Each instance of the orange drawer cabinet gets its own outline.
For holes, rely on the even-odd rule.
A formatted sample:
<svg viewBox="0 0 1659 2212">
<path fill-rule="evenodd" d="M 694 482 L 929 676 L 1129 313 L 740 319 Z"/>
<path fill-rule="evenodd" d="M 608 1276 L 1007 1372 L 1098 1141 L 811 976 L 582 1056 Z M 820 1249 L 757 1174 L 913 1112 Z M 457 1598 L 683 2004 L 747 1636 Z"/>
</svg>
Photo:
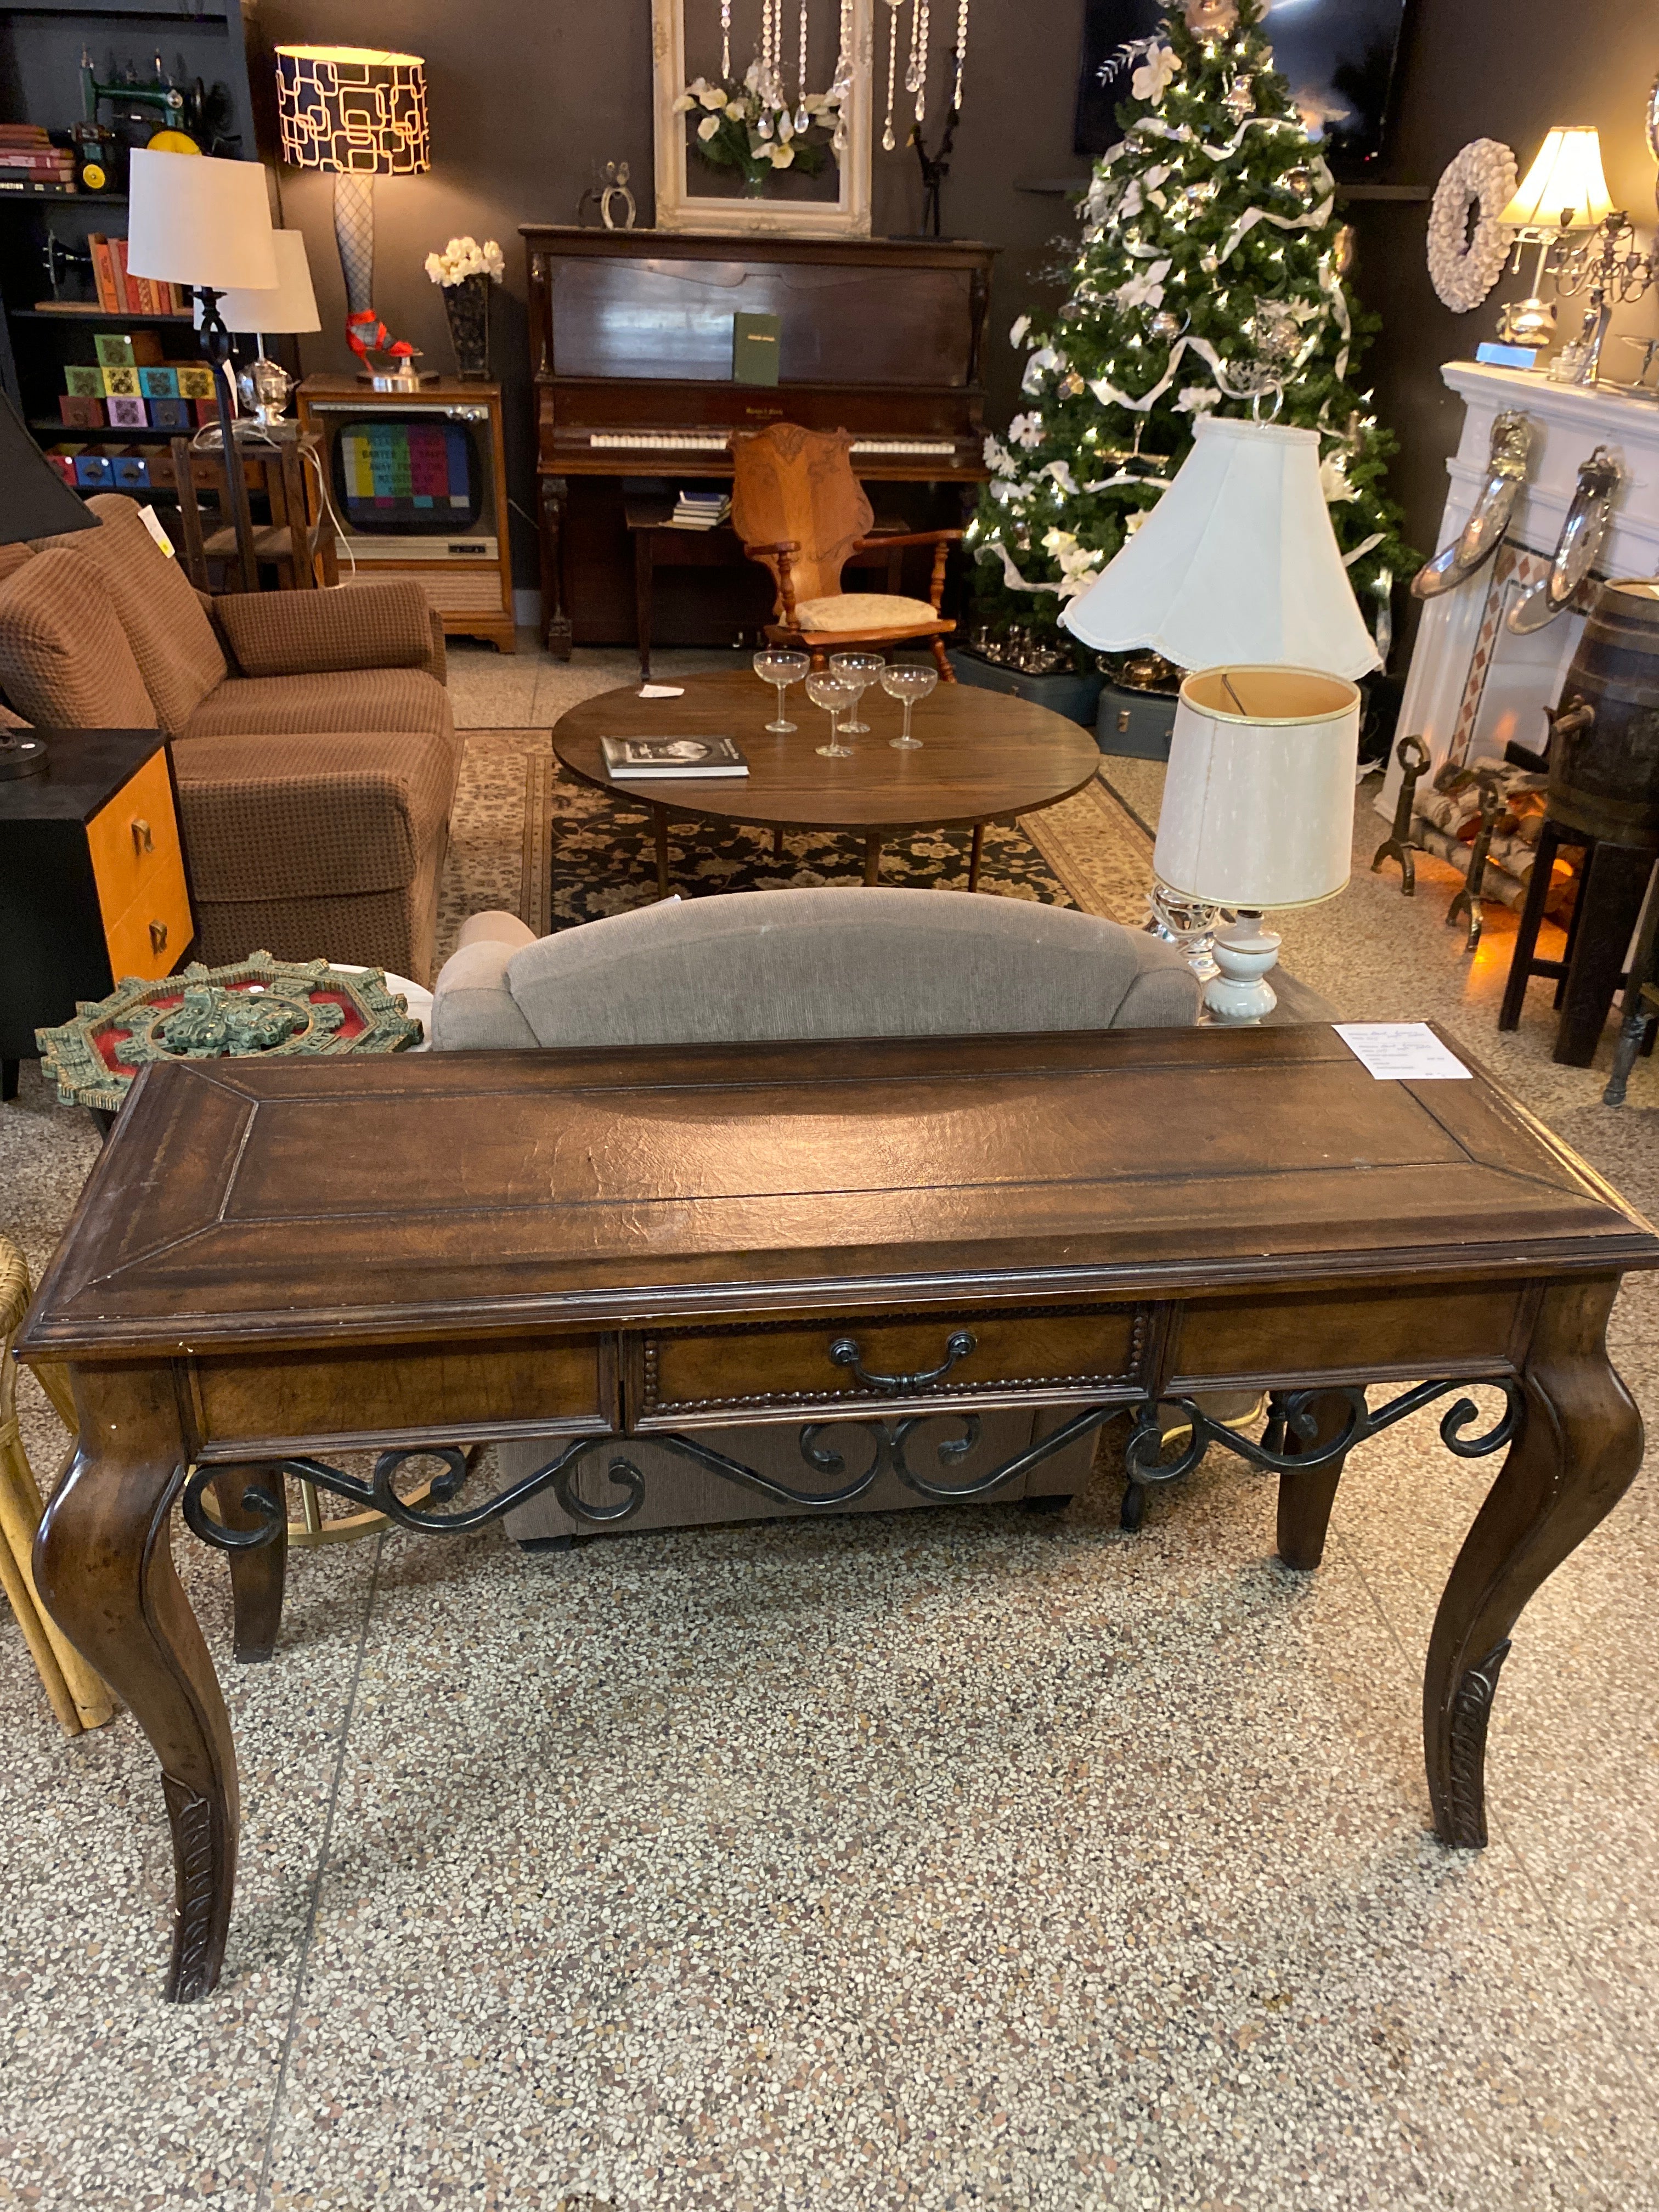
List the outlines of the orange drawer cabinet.
<svg viewBox="0 0 1659 2212">
<path fill-rule="evenodd" d="M 189 957 L 194 930 L 170 757 L 161 732 L 49 732 L 45 771 L 0 781 L 0 1097 L 15 1097 L 20 1060 L 36 1055 L 35 1030 L 71 1018 L 77 1002 L 101 1000 L 125 975 L 154 980 L 171 973 Z"/>
</svg>

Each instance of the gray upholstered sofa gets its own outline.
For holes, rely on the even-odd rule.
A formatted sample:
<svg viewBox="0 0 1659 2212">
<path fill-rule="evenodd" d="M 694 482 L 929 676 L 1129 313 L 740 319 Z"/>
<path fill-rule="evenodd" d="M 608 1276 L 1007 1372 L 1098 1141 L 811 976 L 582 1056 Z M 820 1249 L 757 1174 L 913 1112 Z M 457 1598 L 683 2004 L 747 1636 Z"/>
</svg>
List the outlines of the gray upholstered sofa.
<svg viewBox="0 0 1659 2212">
<path fill-rule="evenodd" d="M 562 1048 L 787 1039 L 1037 1032 L 1118 1027 L 1190 1026 L 1198 1015 L 1199 984 L 1173 948 L 1093 916 L 1019 900 L 917 890 L 814 888 L 670 901 L 539 939 L 513 915 L 474 916 L 438 978 L 431 1021 L 434 1049 Z M 781 1508 L 641 1439 L 628 1448 L 647 1484 L 643 1505 L 617 1532 L 778 1516 Z M 795 1426 L 705 1431 L 701 1441 L 797 1488 L 823 1486 L 801 1460 Z M 1012 1457 L 1064 1417 L 999 1412 L 984 1415 L 974 1454 L 952 1464 L 951 1480 L 965 1481 Z M 1092 1445 L 1087 1442 L 1056 1455 L 996 1497 L 1064 1503 L 1086 1476 Z M 567 1538 L 579 1528 L 548 1492 L 507 1518 L 507 1532 L 520 1541 Z M 889 1474 L 860 1501 L 862 1511 L 921 1507 L 927 1503 Z M 516 1480 L 551 1455 L 552 1446 L 521 1441 L 499 1448 L 504 1476 Z"/>
</svg>

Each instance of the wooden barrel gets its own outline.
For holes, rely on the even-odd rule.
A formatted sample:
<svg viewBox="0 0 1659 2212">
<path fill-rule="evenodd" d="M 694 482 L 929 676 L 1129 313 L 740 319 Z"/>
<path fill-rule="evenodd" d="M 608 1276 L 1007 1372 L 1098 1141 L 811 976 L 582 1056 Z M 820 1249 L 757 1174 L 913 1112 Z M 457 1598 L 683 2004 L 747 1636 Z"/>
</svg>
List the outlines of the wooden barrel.
<svg viewBox="0 0 1659 2212">
<path fill-rule="evenodd" d="M 1601 586 L 1553 716 L 1547 805 L 1549 815 L 1562 824 L 1610 842 L 1659 850 L 1659 582 L 1626 579 Z"/>
</svg>

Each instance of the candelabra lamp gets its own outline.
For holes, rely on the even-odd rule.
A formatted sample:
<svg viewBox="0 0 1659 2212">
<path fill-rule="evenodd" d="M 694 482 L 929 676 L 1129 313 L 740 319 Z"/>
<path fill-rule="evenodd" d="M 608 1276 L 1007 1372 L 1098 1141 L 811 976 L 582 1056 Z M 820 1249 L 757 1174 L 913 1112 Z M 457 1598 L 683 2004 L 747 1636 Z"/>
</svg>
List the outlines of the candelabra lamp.
<svg viewBox="0 0 1659 2212">
<path fill-rule="evenodd" d="M 1206 985 L 1205 1005 L 1218 1021 L 1257 1024 L 1278 1003 L 1267 977 L 1281 941 L 1264 923 L 1264 910 L 1315 903 L 1340 892 L 1349 880 L 1359 728 L 1359 693 L 1352 681 L 1316 672 L 1273 665 L 1224 666 L 1189 675 L 1181 688 L 1154 856 L 1154 872 L 1176 897 L 1234 912 L 1237 919 L 1213 936 L 1213 958 L 1220 972 Z"/>
<path fill-rule="evenodd" d="M 416 175 L 431 167 L 424 60 L 414 55 L 370 49 L 329 46 L 283 46 L 276 50 L 282 157 L 293 166 L 334 173 L 334 228 L 347 295 L 347 342 L 364 364 L 359 379 L 379 389 L 412 389 L 437 379 L 412 368 L 417 349 L 405 341 L 394 341 L 374 307 L 374 193 L 375 175 Z"/>
<path fill-rule="evenodd" d="M 246 483 L 234 453 L 235 404 L 227 369 L 232 345 L 220 302 L 230 291 L 269 291 L 278 283 L 265 170 L 258 163 L 137 149 L 130 155 L 128 264 L 132 275 L 191 288 L 200 300 L 200 342 L 213 370 L 220 430 L 243 591 L 257 590 L 258 577 Z"/>
<path fill-rule="evenodd" d="M 1589 126 L 1558 126 L 1550 130 L 1528 172 L 1498 219 L 1515 233 L 1512 268 L 1519 270 L 1524 248 L 1535 245 L 1538 253 L 1530 297 L 1503 308 L 1498 331 L 1504 342 L 1534 347 L 1547 346 L 1555 337 L 1556 308 L 1541 296 L 1549 256 L 1573 233 L 1595 231 L 1613 210 L 1604 177 L 1597 131 Z"/>
<path fill-rule="evenodd" d="M 1333 530 L 1319 477 L 1320 436 L 1313 430 L 1241 419 L 1204 416 L 1194 425 L 1194 447 L 1168 490 L 1097 581 L 1072 601 L 1059 619 L 1077 638 L 1098 651 L 1121 653 L 1147 647 L 1182 670 L 1273 665 L 1285 672 L 1312 669 L 1351 682 L 1379 665 L 1381 656 L 1360 613 Z M 1221 954 L 1212 938 L 1219 908 L 1233 904 L 1164 871 L 1156 857 L 1150 902 L 1153 933 L 1179 945 L 1200 978 L 1212 981 Z M 1176 753 L 1172 750 L 1165 796 L 1176 787 Z M 1353 765 L 1350 762 L 1348 798 L 1351 821 Z"/>
<path fill-rule="evenodd" d="M 280 426 L 292 431 L 295 427 L 283 414 L 295 380 L 283 366 L 264 356 L 264 342 L 269 334 L 296 335 L 318 331 L 320 326 L 302 234 L 294 230 L 276 230 L 271 234 L 278 280 L 270 290 L 237 289 L 226 292 L 220 302 L 221 315 L 229 330 L 255 334 L 258 356 L 241 370 L 238 388 L 258 428 L 268 434 Z"/>
</svg>

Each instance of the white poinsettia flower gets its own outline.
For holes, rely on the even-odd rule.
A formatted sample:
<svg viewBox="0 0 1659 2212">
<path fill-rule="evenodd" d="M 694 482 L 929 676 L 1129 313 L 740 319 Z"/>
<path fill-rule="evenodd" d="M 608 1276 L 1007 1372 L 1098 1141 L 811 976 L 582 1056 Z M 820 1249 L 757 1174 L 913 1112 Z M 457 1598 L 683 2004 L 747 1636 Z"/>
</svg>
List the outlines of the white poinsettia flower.
<svg viewBox="0 0 1659 2212">
<path fill-rule="evenodd" d="M 678 96 L 672 104 L 673 112 L 681 113 L 688 112 L 698 105 L 697 98 L 693 93 L 687 91 Z"/>
<path fill-rule="evenodd" d="M 1033 352 L 1028 360 L 1020 388 L 1029 397 L 1041 391 L 1045 376 L 1051 372 L 1058 371 L 1063 364 L 1063 357 L 1054 349 L 1042 347 Z"/>
<path fill-rule="evenodd" d="M 706 141 L 713 137 L 720 127 L 720 117 L 713 114 L 705 116 L 697 127 L 697 135 L 701 140 Z"/>
<path fill-rule="evenodd" d="M 1140 307 L 1147 307 L 1156 310 L 1163 305 L 1164 283 L 1172 264 L 1167 258 L 1152 263 L 1146 270 L 1127 281 L 1113 295 L 1118 308 L 1124 311 Z"/>
<path fill-rule="evenodd" d="M 699 94 L 701 105 L 706 109 L 717 111 L 727 106 L 728 96 L 724 90 L 717 87 L 708 87 Z"/>
<path fill-rule="evenodd" d="M 1130 92 L 1134 99 L 1156 104 L 1161 101 L 1169 85 L 1182 67 L 1179 58 L 1168 45 L 1159 45 L 1152 48 L 1131 78 Z"/>
<path fill-rule="evenodd" d="M 1043 422 L 1040 414 L 1034 411 L 1015 416 L 1009 424 L 1009 436 L 1012 442 L 1028 449 L 1034 447 L 1041 442 L 1043 434 Z"/>
<path fill-rule="evenodd" d="M 1057 459 L 1046 465 L 1040 473 L 1048 476 L 1060 492 L 1068 496 L 1075 496 L 1078 489 L 1068 462 L 1063 459 Z"/>
<path fill-rule="evenodd" d="M 1320 487 L 1328 506 L 1357 499 L 1358 494 L 1346 476 L 1346 456 L 1338 451 L 1326 457 L 1320 466 Z"/>
<path fill-rule="evenodd" d="M 1015 348 L 1021 345 L 1030 329 L 1031 319 L 1029 314 L 1021 314 L 1011 326 L 1009 332 L 1009 343 Z"/>
<path fill-rule="evenodd" d="M 1195 414 L 1202 412 L 1217 405 L 1219 395 L 1213 390 L 1199 386 L 1184 387 L 1175 404 L 1176 411 L 1184 411 Z"/>
</svg>

